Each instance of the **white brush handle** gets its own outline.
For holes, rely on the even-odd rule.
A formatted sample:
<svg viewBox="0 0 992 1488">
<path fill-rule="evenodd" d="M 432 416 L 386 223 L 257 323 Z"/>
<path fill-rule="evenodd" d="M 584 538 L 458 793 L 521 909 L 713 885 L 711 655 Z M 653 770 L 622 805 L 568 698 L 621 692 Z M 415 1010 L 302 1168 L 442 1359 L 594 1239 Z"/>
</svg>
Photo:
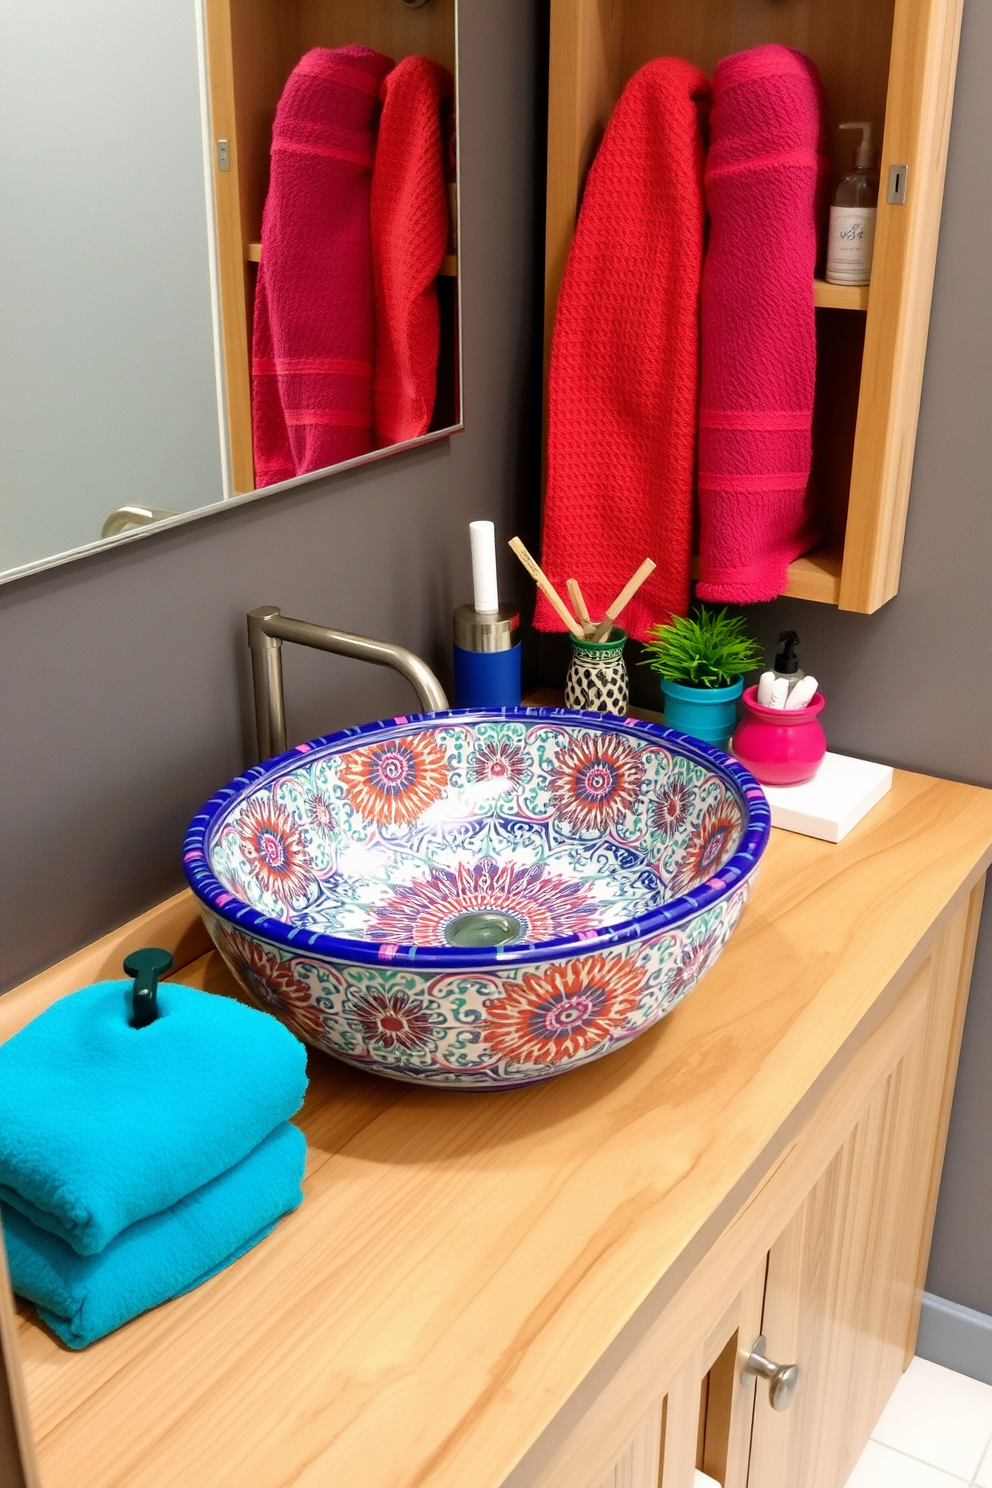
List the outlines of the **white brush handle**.
<svg viewBox="0 0 992 1488">
<path fill-rule="evenodd" d="M 775 674 L 771 669 L 761 674 L 757 688 L 756 700 L 759 705 L 766 707 L 772 706 L 771 699 L 775 681 Z"/>
<path fill-rule="evenodd" d="M 472 562 L 474 597 L 474 607 L 477 613 L 494 613 L 499 611 L 499 602 L 496 560 L 495 530 L 493 521 L 480 520 L 471 522 L 469 526 Z"/>
<path fill-rule="evenodd" d="M 787 676 L 776 679 L 772 688 L 770 702 L 767 706 L 784 711 L 789 693 L 789 682 Z"/>
<path fill-rule="evenodd" d="M 817 678 L 807 675 L 797 683 L 789 695 L 785 705 L 786 710 L 798 710 L 809 705 L 816 693 L 818 685 Z"/>
</svg>

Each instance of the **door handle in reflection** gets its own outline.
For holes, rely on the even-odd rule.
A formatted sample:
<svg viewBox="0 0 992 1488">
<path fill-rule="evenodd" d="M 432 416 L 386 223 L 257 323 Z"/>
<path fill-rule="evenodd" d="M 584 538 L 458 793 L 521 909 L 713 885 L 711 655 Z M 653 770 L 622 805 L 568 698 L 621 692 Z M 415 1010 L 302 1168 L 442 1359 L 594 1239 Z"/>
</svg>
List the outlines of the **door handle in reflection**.
<svg viewBox="0 0 992 1488">
<path fill-rule="evenodd" d="M 746 1385 L 753 1378 L 764 1378 L 769 1384 L 769 1401 L 773 1409 L 784 1412 L 795 1398 L 799 1382 L 799 1370 L 796 1364 L 776 1364 L 767 1357 L 767 1341 L 762 1334 L 757 1339 L 743 1365 L 741 1379 Z"/>
<path fill-rule="evenodd" d="M 137 505 L 126 505 L 116 509 L 106 518 L 101 530 L 101 538 L 105 539 L 125 532 L 143 527 L 179 514 L 173 510 Z"/>
</svg>

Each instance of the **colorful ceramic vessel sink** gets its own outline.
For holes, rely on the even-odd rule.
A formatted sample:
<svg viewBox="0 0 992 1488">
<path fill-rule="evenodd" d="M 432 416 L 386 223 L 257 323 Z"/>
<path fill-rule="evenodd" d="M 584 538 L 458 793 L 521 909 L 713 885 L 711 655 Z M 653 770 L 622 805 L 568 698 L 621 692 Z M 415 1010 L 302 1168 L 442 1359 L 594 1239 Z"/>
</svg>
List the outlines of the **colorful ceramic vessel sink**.
<svg viewBox="0 0 992 1488">
<path fill-rule="evenodd" d="M 310 1043 L 360 1068 L 398 1079 L 469 1089 L 507 1088 L 543 1080 L 606 1054 L 649 1028 L 680 1001 L 718 957 L 742 910 L 769 833 L 769 810 L 761 789 L 743 767 L 714 748 L 652 724 L 558 709 L 467 710 L 384 721 L 312 741 L 246 773 L 219 792 L 191 823 L 184 849 L 186 871 L 218 950 L 243 987 Z"/>
</svg>

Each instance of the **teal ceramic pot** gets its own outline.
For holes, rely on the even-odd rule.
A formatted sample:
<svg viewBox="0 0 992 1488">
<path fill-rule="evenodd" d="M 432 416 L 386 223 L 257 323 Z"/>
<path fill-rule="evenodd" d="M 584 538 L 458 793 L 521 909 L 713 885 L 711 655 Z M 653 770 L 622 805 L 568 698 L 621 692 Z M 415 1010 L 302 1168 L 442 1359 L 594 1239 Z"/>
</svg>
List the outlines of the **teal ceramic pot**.
<svg viewBox="0 0 992 1488">
<path fill-rule="evenodd" d="M 661 687 L 665 703 L 664 712 L 667 725 L 709 744 L 722 748 L 727 746 L 736 724 L 736 703 L 743 690 L 743 676 L 731 685 L 723 688 L 699 688 L 661 679 Z"/>
</svg>

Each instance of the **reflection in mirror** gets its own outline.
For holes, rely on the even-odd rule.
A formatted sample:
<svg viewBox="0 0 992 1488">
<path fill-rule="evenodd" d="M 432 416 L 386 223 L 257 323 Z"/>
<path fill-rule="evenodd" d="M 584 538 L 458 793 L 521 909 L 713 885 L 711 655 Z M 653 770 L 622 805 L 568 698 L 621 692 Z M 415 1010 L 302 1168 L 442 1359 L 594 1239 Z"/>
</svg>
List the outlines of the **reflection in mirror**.
<svg viewBox="0 0 992 1488">
<path fill-rule="evenodd" d="M 146 0 L 136 9 L 120 0 L 4 0 L 0 7 L 0 198 L 4 207 L 0 240 L 0 571 L 9 571 L 97 541 L 110 511 L 130 503 L 187 511 L 221 500 L 224 494 L 213 320 L 201 102 L 194 9 L 165 0 Z"/>
<path fill-rule="evenodd" d="M 456 317 L 455 173 L 454 112 L 455 0 L 429 0 L 422 6 L 384 0 L 205 0 L 225 374 L 234 491 L 266 486 L 457 424 Z"/>
<path fill-rule="evenodd" d="M 6 297 L 0 319 L 0 580 L 63 560 L 104 541 L 121 542 L 214 505 L 450 433 L 460 425 L 455 89 L 457 0 L 200 0 L 198 16 L 167 0 L 147 0 L 138 10 L 110 0 L 41 0 L 29 7 L 0 6 L 1 184 L 6 208 L 0 255 Z"/>
</svg>

